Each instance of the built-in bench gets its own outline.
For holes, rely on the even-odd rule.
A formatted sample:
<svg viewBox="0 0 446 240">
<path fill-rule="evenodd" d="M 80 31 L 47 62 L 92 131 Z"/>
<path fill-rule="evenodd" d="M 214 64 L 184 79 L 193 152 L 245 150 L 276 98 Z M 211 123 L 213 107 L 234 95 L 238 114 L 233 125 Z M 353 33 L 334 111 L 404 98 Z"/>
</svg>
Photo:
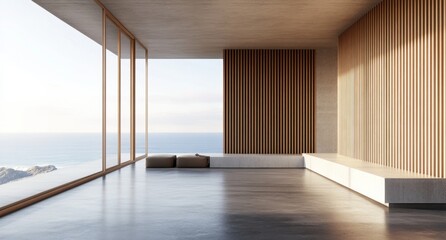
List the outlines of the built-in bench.
<svg viewBox="0 0 446 240">
<path fill-rule="evenodd" d="M 444 206 L 446 203 L 446 179 L 433 177 L 426 175 L 414 173 L 380 165 L 336 154 L 303 154 L 306 168 L 361 194 L 378 202 L 387 206 L 415 206 L 419 205 L 432 206 Z"/>
<path fill-rule="evenodd" d="M 234 154 L 212 153 L 200 153 L 210 157 L 209 162 L 211 168 L 305 168 L 304 157 L 301 155 L 273 154 Z M 166 153 L 162 154 L 156 153 L 158 154 L 149 154 L 146 160 L 146 167 L 175 167 L 175 160 L 170 160 L 171 157 L 176 158 L 176 156 L 187 156 L 195 154 L 193 153 Z M 167 162 L 162 158 L 165 158 L 169 158 Z M 157 159 L 161 157 L 161 160 Z"/>
<path fill-rule="evenodd" d="M 304 159 L 302 155 L 273 154 L 217 154 L 210 154 L 210 167 L 213 168 L 305 168 Z"/>
<path fill-rule="evenodd" d="M 210 156 L 196 154 L 180 155 L 179 156 L 170 154 L 150 154 L 146 159 L 146 168 L 175 168 L 173 167 L 182 168 L 209 168 L 209 162 Z"/>
<path fill-rule="evenodd" d="M 426 175 L 414 173 L 380 165 L 336 154 L 305 154 L 301 155 L 271 154 L 238 154 L 204 153 L 210 156 L 210 168 L 306 168 L 344 186 L 384 205 L 392 207 L 425 207 L 446 208 L 446 179 L 433 177 Z"/>
</svg>

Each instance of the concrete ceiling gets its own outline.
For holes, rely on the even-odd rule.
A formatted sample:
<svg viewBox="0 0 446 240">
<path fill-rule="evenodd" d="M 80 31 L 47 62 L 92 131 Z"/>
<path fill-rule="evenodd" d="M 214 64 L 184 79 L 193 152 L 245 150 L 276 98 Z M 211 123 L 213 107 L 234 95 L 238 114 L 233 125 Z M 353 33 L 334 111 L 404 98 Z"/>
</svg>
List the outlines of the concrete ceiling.
<svg viewBox="0 0 446 240">
<path fill-rule="evenodd" d="M 124 1 L 110 0 L 100 0 L 148 49 L 150 58 L 222 58 L 222 49 L 241 48 L 264 48 L 268 49 L 336 47 L 338 35 L 381 0 L 128 0 Z M 37 0 L 43 7 L 48 8 L 50 2 L 60 4 L 68 2 L 84 2 L 79 0 L 75 1 Z M 62 11 L 56 12 L 48 10 L 57 16 L 67 14 Z"/>
</svg>

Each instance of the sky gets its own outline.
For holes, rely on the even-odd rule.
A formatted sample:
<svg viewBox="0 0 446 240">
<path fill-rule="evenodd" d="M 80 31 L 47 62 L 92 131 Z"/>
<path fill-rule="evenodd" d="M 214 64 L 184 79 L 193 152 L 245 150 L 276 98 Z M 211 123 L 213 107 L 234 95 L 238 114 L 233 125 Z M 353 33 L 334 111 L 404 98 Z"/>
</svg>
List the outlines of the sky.
<svg viewBox="0 0 446 240">
<path fill-rule="evenodd" d="M 101 132 L 102 119 L 102 47 L 34 3 L 30 0 L 0 0 L 0 27 L 2 31 L 0 39 L 0 133 L 15 132 Z M 160 60 L 150 59 L 149 64 L 149 132 L 222 132 L 222 98 L 222 60 L 197 59 L 193 60 Z M 144 116 L 137 113 L 137 117 Z"/>
<path fill-rule="evenodd" d="M 223 124 L 223 65 L 222 60 L 207 59 L 205 60 L 149 60 L 149 128 L 155 129 L 159 132 L 222 132 Z"/>
</svg>

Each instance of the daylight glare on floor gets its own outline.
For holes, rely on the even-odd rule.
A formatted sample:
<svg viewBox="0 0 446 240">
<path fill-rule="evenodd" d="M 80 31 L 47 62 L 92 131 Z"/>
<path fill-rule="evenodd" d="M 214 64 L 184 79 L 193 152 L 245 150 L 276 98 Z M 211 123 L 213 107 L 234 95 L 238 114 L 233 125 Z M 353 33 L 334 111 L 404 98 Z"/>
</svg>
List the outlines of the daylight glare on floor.
<svg viewBox="0 0 446 240">
<path fill-rule="evenodd" d="M 379 239 L 440 238 L 446 233 L 446 212 L 442 211 L 399 209 L 387 209 L 308 170 L 300 169 L 146 169 L 142 160 L 135 165 L 123 168 L 106 176 L 7 216 L 0 219 L 0 239 L 195 239 L 297 239 L 301 238 L 318 239 Z"/>
</svg>

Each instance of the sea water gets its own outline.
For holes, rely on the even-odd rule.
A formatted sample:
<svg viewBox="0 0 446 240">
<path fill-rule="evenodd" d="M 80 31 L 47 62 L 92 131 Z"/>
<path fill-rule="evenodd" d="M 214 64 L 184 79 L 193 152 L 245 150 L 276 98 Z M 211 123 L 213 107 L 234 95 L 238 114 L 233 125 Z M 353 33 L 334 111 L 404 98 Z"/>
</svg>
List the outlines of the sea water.
<svg viewBox="0 0 446 240">
<path fill-rule="evenodd" d="M 26 169 L 33 166 L 38 166 L 53 165 L 59 168 L 63 168 L 101 159 L 102 155 L 102 133 L 0 133 L 0 167 L 6 167 L 18 169 Z M 221 153 L 223 149 L 223 140 L 222 133 L 149 133 L 149 153 Z M 145 153 L 144 141 L 145 137 L 144 134 L 136 134 L 136 153 Z M 116 152 L 117 146 L 117 135 L 108 135 L 107 148 L 110 153 Z M 122 139 L 123 145 L 129 146 L 128 134 L 123 134 Z M 123 147 L 123 152 L 127 148 Z"/>
</svg>

